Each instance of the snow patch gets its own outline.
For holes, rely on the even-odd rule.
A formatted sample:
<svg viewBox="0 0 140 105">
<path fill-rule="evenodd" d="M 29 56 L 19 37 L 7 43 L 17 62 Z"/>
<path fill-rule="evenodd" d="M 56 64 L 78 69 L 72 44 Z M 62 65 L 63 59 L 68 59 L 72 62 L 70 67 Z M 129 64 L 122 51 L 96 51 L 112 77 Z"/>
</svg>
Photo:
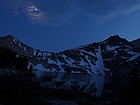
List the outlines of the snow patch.
<svg viewBox="0 0 140 105">
<path fill-rule="evenodd" d="M 14 37 L 13 42 L 16 43 L 16 39 Z"/>
<path fill-rule="evenodd" d="M 138 54 L 140 53 L 131 52 L 133 51 L 129 51 L 126 53 L 133 55 Z"/>
<path fill-rule="evenodd" d="M 49 57 L 48 62 L 50 64 L 56 64 L 56 61 L 55 60 L 51 60 Z"/>
<path fill-rule="evenodd" d="M 21 43 L 18 43 L 18 44 L 22 49 Z"/>
<path fill-rule="evenodd" d="M 27 67 L 29 71 L 30 68 L 30 65 L 34 65 L 31 63 L 29 63 Z"/>
<path fill-rule="evenodd" d="M 83 61 L 83 59 L 81 59 L 80 63 L 79 61 L 81 67 L 82 66 L 87 66 L 88 64 L 87 63 Z"/>
<path fill-rule="evenodd" d="M 101 52 L 101 47 L 99 45 L 99 50 L 97 54 L 97 57 L 98 59 L 96 63 L 97 68 L 102 74 L 105 68 L 103 62 L 103 60 Z"/>
<path fill-rule="evenodd" d="M 90 60 L 88 60 L 88 56 L 87 55 L 85 56 L 89 63 L 91 68 L 95 75 L 96 74 L 102 73 L 102 75 L 105 68 L 103 63 L 103 59 L 101 53 L 101 49 L 100 45 L 98 51 L 97 55 L 97 59 L 98 59 L 95 63 L 95 65 L 92 64 Z"/>
<path fill-rule="evenodd" d="M 49 53 L 45 52 L 48 53 L 45 55 L 49 56 L 53 55 L 52 54 L 48 52 Z"/>
<path fill-rule="evenodd" d="M 133 56 L 128 60 L 126 61 L 129 61 L 134 60 L 140 56 L 140 54 L 138 54 Z"/>
<path fill-rule="evenodd" d="M 59 66 L 60 70 L 60 72 L 64 72 L 64 69 L 62 67 L 63 63 L 61 63 L 57 58 L 57 65 Z"/>
<path fill-rule="evenodd" d="M 132 58 L 131 56 L 129 60 L 126 60 L 128 61 L 134 60 L 140 56 L 140 53 L 136 53 L 131 51 L 129 51 L 126 53 L 133 55 Z"/>
<path fill-rule="evenodd" d="M 36 50 L 33 50 L 34 52 L 33 56 L 34 55 L 35 56 L 37 51 Z"/>
<path fill-rule="evenodd" d="M 82 52 L 86 52 L 84 53 L 88 54 L 92 56 L 94 56 L 96 55 L 92 52 L 88 52 L 84 50 L 79 50 Z"/>
<path fill-rule="evenodd" d="M 69 65 L 73 65 L 71 64 L 75 62 L 73 59 L 69 58 L 67 58 L 67 56 L 63 54 L 62 56 Z"/>
<path fill-rule="evenodd" d="M 46 70 L 43 66 L 42 64 L 37 64 L 37 65 L 33 67 L 33 69 L 42 70 Z"/>
<path fill-rule="evenodd" d="M 121 46 L 111 46 L 107 45 L 106 48 L 108 51 L 112 51 L 120 47 Z"/>
<path fill-rule="evenodd" d="M 24 51 L 27 52 L 26 47 L 24 47 Z"/>
</svg>

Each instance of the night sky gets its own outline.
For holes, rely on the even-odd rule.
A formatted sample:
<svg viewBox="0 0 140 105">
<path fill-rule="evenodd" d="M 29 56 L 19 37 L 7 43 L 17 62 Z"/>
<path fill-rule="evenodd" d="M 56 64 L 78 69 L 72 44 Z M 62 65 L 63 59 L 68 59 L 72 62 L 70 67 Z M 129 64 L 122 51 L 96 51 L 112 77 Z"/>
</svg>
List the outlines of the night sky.
<svg viewBox="0 0 140 105">
<path fill-rule="evenodd" d="M 56 52 L 75 47 L 82 45 L 88 44 L 97 41 L 95 42 L 101 41 L 112 35 L 116 35 L 117 34 L 126 39 L 131 40 L 135 39 L 140 38 L 140 0 L 0 0 L 0 37 L 8 34 L 12 35 L 21 41 L 34 48 L 37 48 L 43 50 Z"/>
</svg>

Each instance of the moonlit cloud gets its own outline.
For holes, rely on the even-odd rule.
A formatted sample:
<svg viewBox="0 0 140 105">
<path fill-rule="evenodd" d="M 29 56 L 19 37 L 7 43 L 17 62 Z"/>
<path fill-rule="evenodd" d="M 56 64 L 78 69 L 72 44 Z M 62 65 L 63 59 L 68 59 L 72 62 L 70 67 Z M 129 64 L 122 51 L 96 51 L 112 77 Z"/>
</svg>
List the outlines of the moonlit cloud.
<svg viewBox="0 0 140 105">
<path fill-rule="evenodd" d="M 25 14 L 35 23 L 46 23 L 47 21 L 46 22 L 47 17 L 46 13 L 42 11 L 41 10 L 41 9 L 32 4 L 33 5 L 28 5 L 26 9 Z"/>
<path fill-rule="evenodd" d="M 0 3 L 3 3 L 5 9 L 8 10 L 9 13 L 17 16 L 26 18 L 30 19 L 33 23 L 40 23 L 42 24 L 47 23 L 47 15 L 46 11 L 44 11 L 40 8 L 40 4 L 38 2 L 39 0 L 34 1 L 36 0 L 1 0 Z"/>
</svg>

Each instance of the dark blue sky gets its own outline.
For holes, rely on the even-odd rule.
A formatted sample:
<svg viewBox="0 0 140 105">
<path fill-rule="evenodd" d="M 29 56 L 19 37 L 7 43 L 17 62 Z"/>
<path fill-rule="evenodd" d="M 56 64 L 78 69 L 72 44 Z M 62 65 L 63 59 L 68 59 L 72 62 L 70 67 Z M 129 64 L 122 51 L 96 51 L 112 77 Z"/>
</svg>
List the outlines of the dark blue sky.
<svg viewBox="0 0 140 105">
<path fill-rule="evenodd" d="M 118 34 L 123 37 L 129 40 L 132 40 L 140 37 L 140 0 L 0 0 L 0 36 L 11 34 L 18 39 L 27 44 L 35 48 L 38 48 L 42 50 L 53 51 L 58 52 L 56 51 L 61 51 L 66 49 L 76 47 L 82 45 L 91 43 L 97 41 L 101 41 L 110 36 L 110 35 L 114 35 Z"/>
</svg>

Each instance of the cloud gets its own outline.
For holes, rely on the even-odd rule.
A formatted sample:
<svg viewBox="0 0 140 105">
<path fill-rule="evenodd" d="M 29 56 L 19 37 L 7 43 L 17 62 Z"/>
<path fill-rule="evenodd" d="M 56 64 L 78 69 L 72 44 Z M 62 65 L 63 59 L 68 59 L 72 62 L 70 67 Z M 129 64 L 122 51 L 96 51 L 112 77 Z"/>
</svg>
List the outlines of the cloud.
<svg viewBox="0 0 140 105">
<path fill-rule="evenodd" d="M 129 0 L 127 1 L 129 2 L 124 2 L 120 5 L 118 7 L 117 13 L 118 12 L 124 15 L 130 14 L 134 12 L 135 12 L 135 11 L 140 9 L 140 1 L 136 0 L 131 1 Z"/>
<path fill-rule="evenodd" d="M 28 5 L 27 5 L 25 10 L 24 11 L 25 13 L 29 18 L 30 19 L 35 23 L 46 23 L 47 21 L 46 22 L 47 18 L 47 14 L 44 12 L 40 10 L 40 8 L 32 4 Z"/>
<path fill-rule="evenodd" d="M 140 9 L 140 1 L 138 0 L 83 0 L 83 3 L 81 5 L 81 7 L 80 7 L 85 15 L 91 15 L 89 16 L 94 17 L 95 21 L 103 21 L 110 20 L 114 19 L 119 16 L 123 16 L 128 15 Z"/>
<path fill-rule="evenodd" d="M 20 12 L 25 9 L 26 5 L 28 5 L 30 2 L 26 0 L 0 0 L 0 4 L 3 4 L 4 8 L 5 9 L 9 12 L 8 13 L 15 15 L 20 15 Z"/>
<path fill-rule="evenodd" d="M 80 16 L 91 17 L 91 20 L 89 21 L 93 21 L 97 22 L 115 19 L 116 17 L 128 15 L 140 9 L 140 0 L 0 0 L 0 2 L 4 4 L 6 9 L 11 13 L 18 16 L 24 16 L 31 20 L 34 23 L 38 23 L 52 25 L 58 25 L 68 23 L 72 23 L 70 22 L 76 21 L 77 18 L 76 17 Z"/>
<path fill-rule="evenodd" d="M 87 17 L 86 16 L 91 18 L 90 22 L 91 21 L 93 21 L 97 23 L 99 22 L 103 22 L 115 19 L 116 17 L 120 17 L 131 14 L 132 13 L 140 9 L 140 1 L 138 0 L 48 0 L 47 2 L 46 0 L 47 8 L 49 11 L 49 22 L 51 23 L 55 23 L 62 24 L 64 23 L 76 21 L 75 19 L 79 16 L 79 15 Z"/>
<path fill-rule="evenodd" d="M 39 7 L 41 7 L 39 1 L 41 0 L 0 0 L 0 3 L 3 4 L 4 8 L 5 9 L 9 12 L 8 13 L 13 15 L 21 17 L 26 18 L 32 21 L 32 23 L 40 23 L 42 24 L 47 23 L 47 15 L 46 11 L 44 11 Z"/>
</svg>

